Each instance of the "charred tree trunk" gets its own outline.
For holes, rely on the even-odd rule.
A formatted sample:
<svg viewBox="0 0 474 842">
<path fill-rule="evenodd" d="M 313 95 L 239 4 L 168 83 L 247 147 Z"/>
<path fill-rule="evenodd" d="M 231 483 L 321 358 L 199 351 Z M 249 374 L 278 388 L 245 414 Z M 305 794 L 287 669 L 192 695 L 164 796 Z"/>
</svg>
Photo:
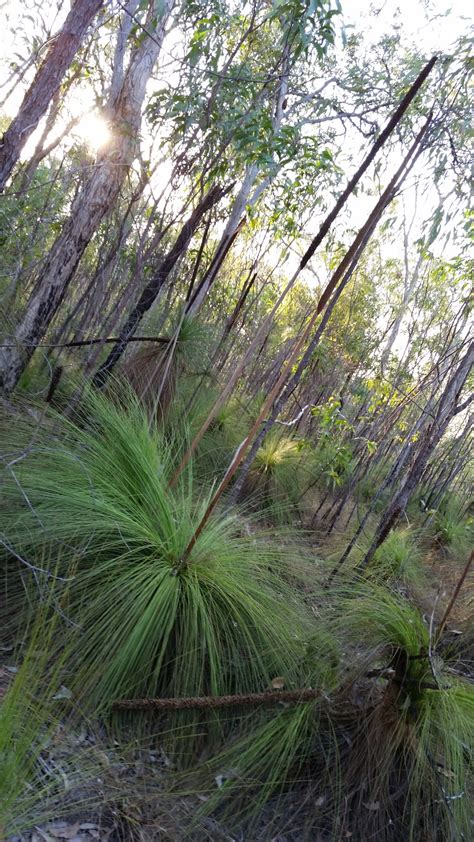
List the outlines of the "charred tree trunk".
<svg viewBox="0 0 474 842">
<path fill-rule="evenodd" d="M 158 270 L 146 286 L 135 306 L 129 315 L 120 333 L 120 339 L 114 347 L 103 364 L 98 370 L 93 381 L 96 386 L 102 386 L 107 380 L 126 347 L 128 339 L 134 332 L 142 318 L 155 302 L 169 275 L 185 252 L 204 215 L 219 201 L 226 192 L 224 188 L 217 186 L 209 191 L 184 224 L 172 248 L 164 258 Z"/>
</svg>

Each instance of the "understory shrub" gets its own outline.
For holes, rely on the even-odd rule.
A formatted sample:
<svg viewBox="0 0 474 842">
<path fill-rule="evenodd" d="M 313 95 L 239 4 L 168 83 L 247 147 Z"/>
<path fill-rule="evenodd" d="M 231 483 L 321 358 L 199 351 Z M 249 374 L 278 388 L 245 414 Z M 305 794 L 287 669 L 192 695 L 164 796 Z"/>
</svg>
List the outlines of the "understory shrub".
<svg viewBox="0 0 474 842">
<path fill-rule="evenodd" d="M 474 536 L 474 519 L 464 514 L 457 498 L 442 502 L 435 515 L 435 540 L 445 551 L 448 555 L 460 561 L 467 559 L 469 552 L 472 548 Z"/>
</svg>

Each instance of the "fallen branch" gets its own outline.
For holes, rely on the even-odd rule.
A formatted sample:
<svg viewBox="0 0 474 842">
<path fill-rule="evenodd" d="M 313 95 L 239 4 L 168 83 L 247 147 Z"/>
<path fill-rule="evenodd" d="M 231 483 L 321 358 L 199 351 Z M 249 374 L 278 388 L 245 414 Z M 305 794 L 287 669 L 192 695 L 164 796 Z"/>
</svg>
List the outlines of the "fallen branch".
<svg viewBox="0 0 474 842">
<path fill-rule="evenodd" d="M 323 695 L 321 690 L 308 688 L 297 690 L 270 690 L 258 693 L 216 696 L 169 698 L 139 699 L 124 699 L 115 701 L 112 705 L 113 709 L 173 710 L 186 709 L 209 709 L 221 707 L 265 705 L 274 705 L 282 702 L 299 703 L 314 701 Z"/>
<path fill-rule="evenodd" d="M 109 337 L 107 338 L 97 338 L 71 341 L 62 343 L 44 343 L 40 342 L 30 343 L 24 343 L 24 345 L 36 348 L 40 347 L 51 348 L 69 348 L 89 346 L 99 344 L 108 344 L 120 342 L 120 337 Z M 170 340 L 168 338 L 159 336 L 132 336 L 122 340 L 127 343 L 136 342 L 155 342 L 168 344 Z M 17 347 L 17 343 L 2 343 L 0 348 L 12 348 Z"/>
</svg>

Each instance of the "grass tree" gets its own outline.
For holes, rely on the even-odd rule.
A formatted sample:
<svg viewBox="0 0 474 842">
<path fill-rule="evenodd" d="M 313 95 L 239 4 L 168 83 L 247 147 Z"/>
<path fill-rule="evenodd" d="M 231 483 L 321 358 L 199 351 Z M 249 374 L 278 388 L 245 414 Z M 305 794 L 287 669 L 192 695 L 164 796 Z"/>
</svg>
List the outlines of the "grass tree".
<svg viewBox="0 0 474 842">
<path fill-rule="evenodd" d="M 259 822 L 258 838 L 274 838 L 276 830 L 273 821 L 265 828 L 264 816 L 277 816 L 278 830 L 283 833 L 295 802 L 299 805 L 299 825 L 302 839 L 314 839 L 319 833 L 332 838 L 382 839 L 390 842 L 402 839 L 458 840 L 469 837 L 470 819 L 469 788 L 470 752 L 473 736 L 474 693 L 471 686 L 435 653 L 435 640 L 421 614 L 405 599 L 381 586 L 352 583 L 332 592 L 332 606 L 327 615 L 326 642 L 320 636 L 312 658 L 313 668 L 319 670 L 319 686 L 326 688 L 317 701 L 301 703 L 262 718 L 228 750 L 209 764 L 220 788 L 212 793 L 202 811 L 216 810 L 237 824 Z M 335 654 L 336 639 L 342 651 L 350 652 L 351 666 L 343 672 Z"/>
<path fill-rule="evenodd" d="M 288 435 L 283 435 L 277 430 L 273 430 L 266 438 L 259 449 L 242 492 L 244 496 L 250 494 L 270 516 L 278 521 L 288 521 L 295 512 L 295 505 L 299 495 L 301 483 L 301 463 L 304 458 L 302 451 L 304 442 Z"/>
<path fill-rule="evenodd" d="M 91 393 L 85 400 L 81 417 L 74 422 L 52 415 L 50 427 L 38 432 L 33 444 L 28 424 L 24 432 L 24 447 L 13 476 L 7 472 L 2 525 L 17 556 L 34 560 L 48 543 L 60 551 L 63 574 L 75 576 L 67 597 L 67 613 L 80 626 L 72 659 L 76 684 L 95 708 L 105 713 L 115 699 L 126 696 L 168 696 L 237 693 L 266 689 L 276 675 L 284 675 L 290 686 L 295 686 L 295 657 L 303 646 L 308 623 L 306 609 L 289 581 L 292 550 L 269 542 L 255 531 L 243 528 L 242 514 L 218 512 L 210 519 L 189 554 L 184 554 L 208 504 L 209 492 L 196 493 L 191 470 L 186 471 L 172 490 L 168 482 L 173 465 L 173 447 L 167 444 L 131 395 L 126 409 L 102 395 Z M 299 563 L 299 550 L 292 553 Z"/>
</svg>

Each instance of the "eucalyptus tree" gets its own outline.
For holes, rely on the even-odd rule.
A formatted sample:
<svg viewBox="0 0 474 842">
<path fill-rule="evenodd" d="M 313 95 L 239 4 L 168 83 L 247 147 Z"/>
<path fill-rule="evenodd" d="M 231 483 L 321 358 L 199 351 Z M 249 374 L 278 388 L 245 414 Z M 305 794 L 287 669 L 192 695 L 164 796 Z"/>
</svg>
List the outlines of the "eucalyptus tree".
<svg viewBox="0 0 474 842">
<path fill-rule="evenodd" d="M 23 315 L 15 331 L 12 346 L 2 348 L 0 354 L 0 384 L 5 392 L 12 391 L 34 350 L 35 346 L 42 338 L 63 299 L 68 286 L 75 274 L 79 263 L 100 222 L 113 206 L 136 155 L 146 87 L 161 50 L 167 26 L 174 7 L 174 0 L 166 0 L 164 6 L 159 2 L 151 2 L 148 7 L 141 35 L 134 39 L 127 68 L 123 75 L 118 91 L 112 90 L 108 105 L 108 114 L 112 130 L 112 140 L 99 154 L 90 176 L 74 199 L 69 217 L 65 222 L 36 281 L 34 291 L 30 297 Z M 118 52 L 119 60 L 122 61 L 122 54 Z"/>
<path fill-rule="evenodd" d="M 3 189 L 28 139 L 38 125 L 58 91 L 64 76 L 82 43 L 92 22 L 104 4 L 103 0 L 75 0 L 58 34 L 54 36 L 43 61 L 38 69 L 32 82 L 25 95 L 17 114 L 4 134 L 0 144 L 0 193 Z"/>
<path fill-rule="evenodd" d="M 222 236 L 208 267 L 194 289 L 186 294 L 186 313 L 195 313 L 202 302 L 241 224 L 244 207 L 250 205 L 249 194 L 260 172 L 256 162 L 259 157 L 270 160 L 270 144 L 285 146 L 278 137 L 282 115 L 290 63 L 302 50 L 301 37 L 312 18 L 305 5 L 300 3 L 268 9 L 267 3 L 257 3 L 247 14 L 211 2 L 215 14 L 200 17 L 208 4 L 191 4 L 183 7 L 186 16 L 182 22 L 185 64 L 183 73 L 187 85 L 185 89 L 180 85 L 170 94 L 161 90 L 156 92 L 148 109 L 154 128 L 167 132 L 166 142 L 171 146 L 175 162 L 173 169 L 182 191 L 188 189 L 191 196 L 204 185 L 204 194 L 178 234 L 174 242 L 147 282 L 119 331 L 120 340 L 97 372 L 96 383 L 103 382 L 120 358 L 133 331 L 161 294 L 172 271 L 185 252 L 204 215 L 228 189 L 221 190 L 218 183 L 228 175 L 233 177 L 243 173 L 243 179 Z M 330 2 L 317 5 L 316 21 L 332 35 Z M 257 201 L 262 189 L 261 184 L 256 187 L 253 201 Z M 263 43 L 263 48 L 254 40 L 257 32 Z M 200 80 L 200 92 L 196 91 L 195 76 Z M 188 25 L 191 33 L 189 45 L 186 40 Z M 224 165 L 223 150 L 227 153 Z M 195 151 L 199 142 L 199 156 Z"/>
<path fill-rule="evenodd" d="M 281 170 L 288 164 L 295 165 L 295 160 L 301 152 L 302 140 L 298 125 L 287 119 L 289 90 L 295 78 L 301 73 L 303 62 L 313 64 L 316 53 L 320 59 L 324 55 L 328 46 L 334 42 L 333 16 L 340 11 L 328 0 L 310 5 L 294 1 L 274 5 L 261 24 L 256 19 L 251 36 L 260 38 L 265 50 L 264 56 L 265 64 L 256 60 L 257 54 L 250 56 L 246 67 L 242 65 L 242 55 L 236 54 L 237 64 L 231 63 L 228 72 L 244 82 L 253 75 L 253 102 L 246 104 L 237 126 L 223 126 L 224 135 L 231 132 L 233 152 L 233 163 L 240 162 L 243 170 L 243 177 L 232 205 L 226 225 L 208 268 L 187 305 L 187 312 L 193 314 L 198 311 L 209 289 L 212 285 L 245 217 L 250 217 L 260 198 Z M 232 91 L 226 83 L 219 80 L 213 84 L 209 105 L 213 110 L 222 109 L 226 98 L 235 97 L 235 83 Z M 321 169 L 330 162 L 330 156 L 321 158 L 319 154 L 318 158 Z"/>
</svg>

